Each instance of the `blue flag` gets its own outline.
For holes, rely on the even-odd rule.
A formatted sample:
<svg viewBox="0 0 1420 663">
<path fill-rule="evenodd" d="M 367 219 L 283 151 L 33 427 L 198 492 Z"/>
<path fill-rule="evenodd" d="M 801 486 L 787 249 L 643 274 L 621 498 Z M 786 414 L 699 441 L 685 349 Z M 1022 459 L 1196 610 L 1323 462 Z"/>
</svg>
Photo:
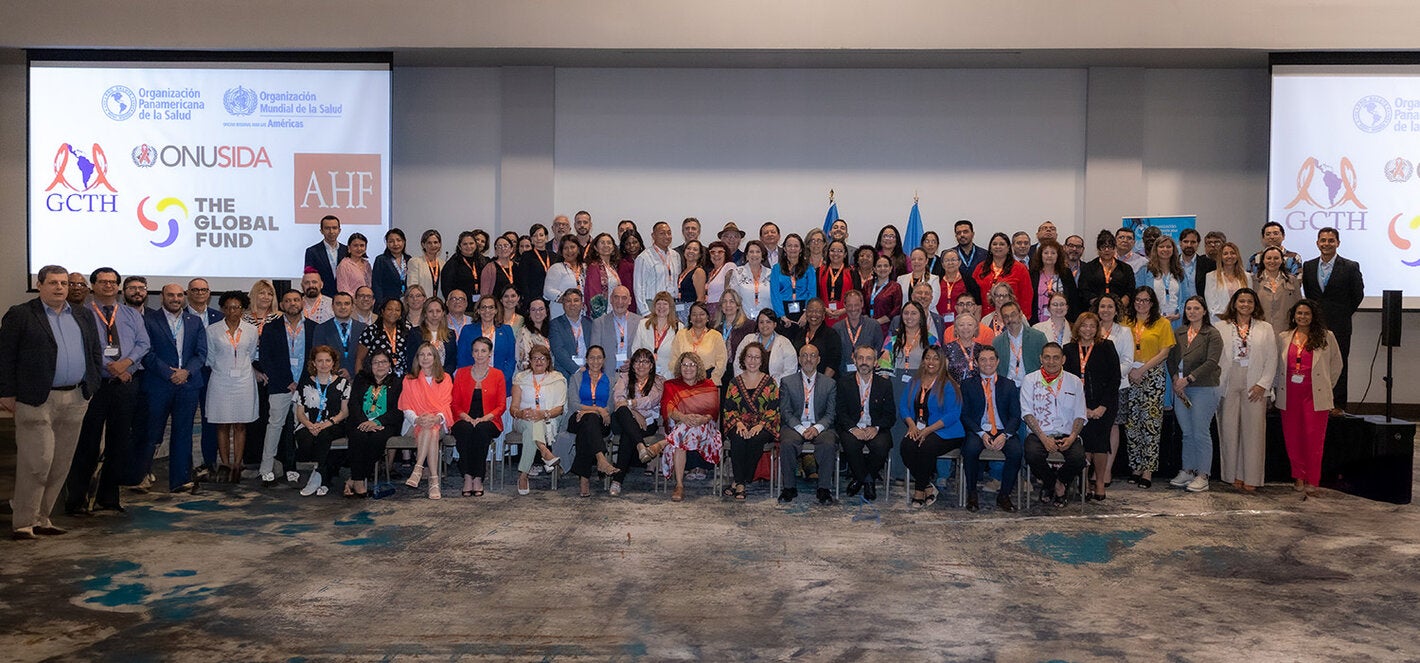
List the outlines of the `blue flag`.
<svg viewBox="0 0 1420 663">
<path fill-rule="evenodd" d="M 836 203 L 831 201 L 826 216 L 823 226 L 823 232 L 827 235 L 830 231 L 833 223 L 839 218 Z"/>
<path fill-rule="evenodd" d="M 915 200 L 911 209 L 902 240 L 903 248 L 904 252 L 910 254 L 912 251 L 920 246 L 921 237 L 924 231 L 918 203 Z"/>
</svg>

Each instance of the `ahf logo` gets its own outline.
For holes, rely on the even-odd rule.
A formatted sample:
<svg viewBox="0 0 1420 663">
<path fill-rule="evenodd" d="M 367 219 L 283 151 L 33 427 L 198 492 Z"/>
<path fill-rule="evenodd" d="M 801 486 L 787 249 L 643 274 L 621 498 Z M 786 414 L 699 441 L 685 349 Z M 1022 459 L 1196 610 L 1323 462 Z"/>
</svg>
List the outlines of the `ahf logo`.
<svg viewBox="0 0 1420 663">
<path fill-rule="evenodd" d="M 1375 95 L 1369 95 L 1358 100 L 1353 108 L 1353 121 L 1359 130 L 1369 133 L 1377 133 L 1387 128 L 1392 120 L 1392 109 L 1389 103 L 1382 97 Z"/>
<path fill-rule="evenodd" d="M 227 89 L 223 96 L 223 103 L 226 111 L 232 115 L 251 115 L 257 110 L 259 101 L 257 93 L 252 90 L 239 85 L 238 87 Z"/>
</svg>

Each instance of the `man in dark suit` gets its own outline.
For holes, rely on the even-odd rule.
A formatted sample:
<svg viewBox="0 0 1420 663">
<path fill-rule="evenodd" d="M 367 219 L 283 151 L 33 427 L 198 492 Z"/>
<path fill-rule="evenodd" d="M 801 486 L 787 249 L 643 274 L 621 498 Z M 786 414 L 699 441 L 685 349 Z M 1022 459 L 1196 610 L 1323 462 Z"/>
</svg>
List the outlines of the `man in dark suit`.
<svg viewBox="0 0 1420 663">
<path fill-rule="evenodd" d="M 1335 335 L 1343 361 L 1343 367 L 1333 391 L 1334 407 L 1331 414 L 1340 415 L 1347 404 L 1347 384 L 1352 326 L 1352 318 L 1364 296 L 1363 276 L 1358 263 L 1337 255 L 1340 242 L 1338 229 L 1324 228 L 1317 232 L 1316 244 L 1321 256 L 1307 261 L 1303 265 L 1303 290 L 1306 297 L 1317 301 L 1322 309 L 1326 326 Z M 1267 311 L 1268 318 L 1279 331 L 1286 329 L 1285 312 L 1279 314 Z"/>
<path fill-rule="evenodd" d="M 339 293 L 332 298 L 333 318 L 317 325 L 314 332 L 315 338 L 313 347 L 324 345 L 334 348 L 338 354 L 340 374 L 347 379 L 353 380 L 356 371 L 354 367 L 356 354 L 357 340 L 368 325 L 353 318 L 354 308 L 353 297 L 348 293 Z"/>
<path fill-rule="evenodd" d="M 259 359 L 256 370 L 268 380 L 269 416 L 259 471 L 264 487 L 275 485 L 274 463 L 279 451 L 287 482 L 293 486 L 300 479 L 295 467 L 295 450 L 291 441 L 292 427 L 289 423 L 294 411 L 293 395 L 305 371 L 308 355 L 313 346 L 315 323 L 302 316 L 302 293 L 292 289 L 282 295 L 279 306 L 284 316 L 265 325 L 259 340 Z"/>
<path fill-rule="evenodd" d="M 203 369 L 207 362 L 206 324 L 183 307 L 183 289 L 177 284 L 166 284 L 161 291 L 162 309 L 148 311 L 143 318 L 152 344 L 145 358 L 142 386 L 147 398 L 149 428 L 147 438 L 140 444 L 137 465 L 146 476 L 151 467 L 153 454 L 163 438 L 163 431 L 171 417 L 171 440 L 169 454 L 169 490 L 180 493 L 191 488 L 193 422 L 200 394 L 206 382 Z"/>
<path fill-rule="evenodd" d="M 51 264 L 40 269 L 37 278 L 38 298 L 11 307 L 0 321 L 0 407 L 14 413 L 16 432 L 16 480 L 12 502 L 12 539 L 32 540 L 41 535 L 58 535 L 66 532 L 52 524 L 50 516 L 68 475 L 89 397 L 99 389 L 103 349 L 91 311 L 68 304 L 68 270 Z"/>
<path fill-rule="evenodd" d="M 794 473 L 801 451 L 806 443 L 812 444 L 814 456 L 820 468 L 816 496 L 820 504 L 828 505 L 834 502 L 832 490 L 835 462 L 838 452 L 834 428 L 836 400 L 836 384 L 819 371 L 820 355 L 814 344 L 803 344 L 798 353 L 800 370 L 783 378 L 780 385 L 781 442 L 780 463 L 783 488 L 778 499 L 779 503 L 787 503 L 798 497 Z"/>
<path fill-rule="evenodd" d="M 594 344 L 593 338 L 594 332 L 592 321 L 589 316 L 583 315 L 583 296 L 580 290 L 573 288 L 564 292 L 561 300 L 565 313 L 549 321 L 549 342 L 554 361 L 554 368 L 568 378 L 584 364 L 587 348 Z"/>
<path fill-rule="evenodd" d="M 997 506 L 1001 511 L 1012 512 L 1016 510 L 1011 498 L 1016 486 L 1024 455 L 1024 447 L 1019 433 L 1021 422 L 1019 389 L 1013 381 L 997 374 L 1000 359 L 997 352 L 992 346 L 982 346 L 976 358 L 977 371 L 972 373 L 961 385 L 962 399 L 962 422 L 966 435 L 962 449 L 962 455 L 967 491 L 967 509 L 974 512 L 979 509 L 978 492 L 977 488 L 981 471 L 980 454 L 987 448 L 1004 452 L 1005 459 L 1001 484 L 997 498 Z"/>
<path fill-rule="evenodd" d="M 871 502 L 877 499 L 876 484 L 878 476 L 889 456 L 892 446 L 891 430 L 896 420 L 896 408 L 892 385 L 889 379 L 874 374 L 877 362 L 877 353 L 870 347 L 859 346 L 853 350 L 852 360 L 855 370 L 846 374 L 839 380 L 836 391 L 836 413 L 835 420 L 839 439 L 846 457 L 851 477 L 847 487 L 847 495 L 856 496 L 861 488 L 865 500 Z"/>
<path fill-rule="evenodd" d="M 210 377 L 210 367 L 203 366 L 203 386 L 198 399 L 199 408 L 202 412 L 201 449 L 203 465 L 198 472 L 198 479 L 203 478 L 212 470 L 217 458 L 217 426 L 207 421 L 206 410 L 206 385 Z M 189 283 L 186 291 L 187 311 L 205 322 L 203 326 L 209 326 L 224 318 L 221 311 L 210 306 L 211 292 L 209 282 L 202 278 L 193 278 Z"/>
<path fill-rule="evenodd" d="M 1184 272 L 1184 278 L 1181 287 L 1180 299 L 1185 300 L 1195 295 L 1202 295 L 1205 291 L 1206 275 L 1216 270 L 1216 261 L 1207 255 L 1198 253 L 1201 237 L 1198 231 L 1192 228 L 1187 228 L 1180 232 L 1179 246 L 1180 252 L 1180 264 Z"/>
<path fill-rule="evenodd" d="M 954 225 L 954 237 L 957 244 L 949 250 L 957 252 L 961 260 L 961 273 L 968 274 L 987 257 L 987 250 L 974 244 L 974 224 L 969 220 L 963 219 L 957 221 Z"/>
<path fill-rule="evenodd" d="M 348 255 L 348 247 L 338 241 L 341 230 L 339 218 L 333 215 L 327 215 L 320 220 L 320 231 L 324 240 L 306 248 L 303 267 L 316 269 L 322 280 L 321 294 L 331 298 L 337 293 L 336 269 L 340 261 Z"/>
</svg>

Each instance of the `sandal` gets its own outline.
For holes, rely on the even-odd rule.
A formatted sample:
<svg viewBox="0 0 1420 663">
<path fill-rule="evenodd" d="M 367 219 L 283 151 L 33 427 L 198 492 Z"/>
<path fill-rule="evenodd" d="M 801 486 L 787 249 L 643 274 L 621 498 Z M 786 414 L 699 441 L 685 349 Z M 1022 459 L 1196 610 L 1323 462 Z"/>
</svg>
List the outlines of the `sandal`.
<svg viewBox="0 0 1420 663">
<path fill-rule="evenodd" d="M 735 489 L 734 494 L 734 498 L 739 501 L 745 501 L 747 497 L 747 492 L 745 486 L 740 486 Z"/>
<path fill-rule="evenodd" d="M 1136 483 L 1137 486 L 1141 489 L 1149 489 L 1152 485 L 1152 480 L 1140 477 Z"/>
<path fill-rule="evenodd" d="M 924 499 L 917 499 L 915 498 L 911 500 L 911 507 L 915 509 L 919 509 L 925 507 L 926 504 Z"/>
<path fill-rule="evenodd" d="M 934 485 L 932 486 L 929 492 L 925 495 L 924 502 L 924 506 L 931 506 L 938 500 L 938 492 Z"/>
<path fill-rule="evenodd" d="M 729 498 L 735 496 L 735 490 L 732 486 L 728 486 L 722 490 L 722 497 Z"/>
</svg>

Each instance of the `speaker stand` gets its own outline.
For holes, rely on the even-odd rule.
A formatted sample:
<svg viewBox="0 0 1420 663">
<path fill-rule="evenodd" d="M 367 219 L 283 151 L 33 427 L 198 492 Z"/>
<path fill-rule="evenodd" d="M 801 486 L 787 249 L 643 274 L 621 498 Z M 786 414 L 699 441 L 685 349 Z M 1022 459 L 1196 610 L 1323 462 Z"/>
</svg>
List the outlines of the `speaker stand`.
<svg viewBox="0 0 1420 663">
<path fill-rule="evenodd" d="M 1386 373 L 1383 379 L 1386 393 L 1385 400 L 1385 422 L 1392 422 L 1393 396 L 1393 346 L 1387 344 L 1387 356 Z"/>
</svg>

